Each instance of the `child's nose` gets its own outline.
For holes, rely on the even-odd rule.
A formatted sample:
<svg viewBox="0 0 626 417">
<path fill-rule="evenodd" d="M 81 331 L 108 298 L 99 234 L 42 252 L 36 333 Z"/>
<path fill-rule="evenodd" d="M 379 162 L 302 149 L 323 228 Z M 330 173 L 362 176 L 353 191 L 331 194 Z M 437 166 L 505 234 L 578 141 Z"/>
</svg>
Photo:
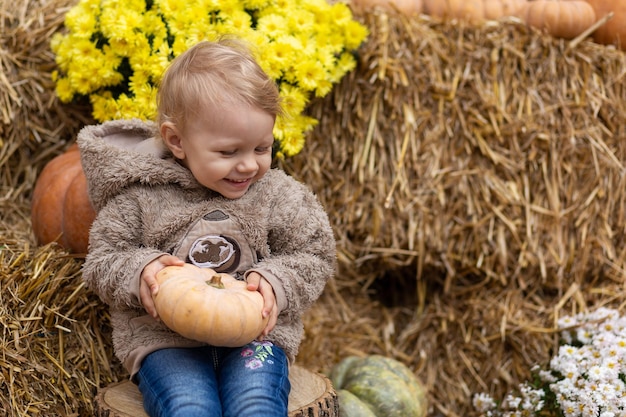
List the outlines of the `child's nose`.
<svg viewBox="0 0 626 417">
<path fill-rule="evenodd" d="M 238 167 L 239 171 L 244 172 L 250 172 L 254 171 L 258 168 L 258 164 L 256 158 L 252 155 L 245 155 L 240 161 L 238 165 Z"/>
</svg>

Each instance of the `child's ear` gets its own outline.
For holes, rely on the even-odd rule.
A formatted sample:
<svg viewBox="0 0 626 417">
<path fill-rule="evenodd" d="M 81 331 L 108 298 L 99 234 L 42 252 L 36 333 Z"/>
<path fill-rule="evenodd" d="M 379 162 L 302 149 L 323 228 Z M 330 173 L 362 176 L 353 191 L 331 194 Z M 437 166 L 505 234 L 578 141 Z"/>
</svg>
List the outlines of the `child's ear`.
<svg viewBox="0 0 626 417">
<path fill-rule="evenodd" d="M 174 123 L 170 122 L 164 122 L 160 128 L 161 137 L 166 145 L 170 150 L 175 157 L 182 160 L 186 156 L 182 145 L 182 138 L 178 129 Z"/>
</svg>

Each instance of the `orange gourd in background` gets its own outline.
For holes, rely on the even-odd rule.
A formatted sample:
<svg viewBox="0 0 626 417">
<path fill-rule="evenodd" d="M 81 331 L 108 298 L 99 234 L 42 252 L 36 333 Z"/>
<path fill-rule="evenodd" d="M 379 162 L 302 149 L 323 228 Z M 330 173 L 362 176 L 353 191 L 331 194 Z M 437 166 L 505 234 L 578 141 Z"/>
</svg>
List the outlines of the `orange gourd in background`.
<svg viewBox="0 0 626 417">
<path fill-rule="evenodd" d="M 622 0 L 585 0 L 593 7 L 597 19 L 601 19 L 609 13 L 613 11 L 613 17 L 595 31 L 592 35 L 595 42 L 607 45 L 611 44 L 618 45 L 621 49 L 626 51 L 626 1 Z"/>
<path fill-rule="evenodd" d="M 514 16 L 525 1 L 526 0 L 424 0 L 424 13 L 442 19 L 464 19 L 472 23 L 480 23 L 486 20 L 496 20 L 506 16 Z"/>
<path fill-rule="evenodd" d="M 247 344 L 260 335 L 269 318 L 262 318 L 263 298 L 259 292 L 247 290 L 245 281 L 240 281 L 227 274 L 219 274 L 208 268 L 200 268 L 190 263 L 183 266 L 168 266 L 161 270 L 156 277 L 159 284 L 159 290 L 154 298 L 155 306 L 161 320 L 166 326 L 185 337 L 215 346 L 237 347 Z"/>
<path fill-rule="evenodd" d="M 526 0 L 483 0 L 484 12 L 484 18 L 487 20 L 496 20 L 503 17 L 510 16 L 514 16 L 525 1 Z"/>
<path fill-rule="evenodd" d="M 421 13 L 423 10 L 423 0 L 352 0 L 352 5 L 363 10 L 369 10 L 379 6 L 386 9 L 390 9 L 395 8 L 399 11 L 407 15 L 415 15 Z"/>
<path fill-rule="evenodd" d="M 31 216 L 32 228 L 38 244 L 45 244 L 56 241 L 64 248 L 73 253 L 86 253 L 88 247 L 89 229 L 95 217 L 95 212 L 88 198 L 86 180 L 82 167 L 78 148 L 75 143 L 64 153 L 52 159 L 44 168 L 40 174 L 35 185 L 31 206 Z"/>
<path fill-rule="evenodd" d="M 584 0 L 536 0 L 527 2 L 519 9 L 519 16 L 529 25 L 546 32 L 553 36 L 566 39 L 572 39 L 579 35 L 595 23 L 596 19 L 596 15 L 592 6 Z"/>
</svg>

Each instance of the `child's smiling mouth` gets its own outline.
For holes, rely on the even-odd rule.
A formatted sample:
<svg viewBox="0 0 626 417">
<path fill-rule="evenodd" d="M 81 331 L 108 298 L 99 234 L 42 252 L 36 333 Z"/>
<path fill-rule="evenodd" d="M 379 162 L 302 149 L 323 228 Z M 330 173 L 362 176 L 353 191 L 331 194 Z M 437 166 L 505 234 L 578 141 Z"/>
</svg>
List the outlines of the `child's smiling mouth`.
<svg viewBox="0 0 626 417">
<path fill-rule="evenodd" d="M 241 184 L 246 183 L 252 180 L 250 179 L 252 178 L 246 178 L 248 179 L 243 179 L 239 180 L 235 179 L 226 179 L 226 181 L 231 182 L 237 184 Z"/>
</svg>

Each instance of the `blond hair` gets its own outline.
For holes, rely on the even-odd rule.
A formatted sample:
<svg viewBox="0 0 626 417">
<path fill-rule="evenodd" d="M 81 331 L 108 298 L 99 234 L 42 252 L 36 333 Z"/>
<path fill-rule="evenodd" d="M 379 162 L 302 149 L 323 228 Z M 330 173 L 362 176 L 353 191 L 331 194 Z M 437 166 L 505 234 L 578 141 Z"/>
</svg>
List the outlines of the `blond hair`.
<svg viewBox="0 0 626 417">
<path fill-rule="evenodd" d="M 267 112 L 274 117 L 282 113 L 280 96 L 276 83 L 265 73 L 255 60 L 249 49 L 242 41 L 226 38 L 214 42 L 204 41 L 195 45 L 173 60 L 165 72 L 160 84 L 157 99 L 158 108 L 157 117 L 158 126 L 165 122 L 173 122 L 184 132 L 188 118 L 198 115 L 209 108 L 218 109 L 223 105 L 244 103 Z"/>
</svg>

